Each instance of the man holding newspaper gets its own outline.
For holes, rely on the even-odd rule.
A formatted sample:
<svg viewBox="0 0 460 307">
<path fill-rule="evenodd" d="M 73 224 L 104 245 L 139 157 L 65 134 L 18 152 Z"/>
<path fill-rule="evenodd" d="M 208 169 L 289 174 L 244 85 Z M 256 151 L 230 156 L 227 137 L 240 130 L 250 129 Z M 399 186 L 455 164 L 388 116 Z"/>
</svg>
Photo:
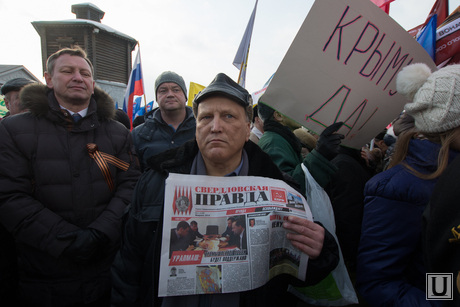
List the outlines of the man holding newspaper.
<svg viewBox="0 0 460 307">
<path fill-rule="evenodd" d="M 289 284 L 300 286 L 313 285 L 325 278 L 338 264 L 338 246 L 331 234 L 320 225 L 309 220 L 295 216 L 289 216 L 282 226 L 288 231 L 287 238 L 293 246 L 309 256 L 308 268 L 305 282 L 286 274 L 279 275 L 271 279 L 263 286 L 249 291 L 221 294 L 191 295 L 158 298 L 160 257 L 163 235 L 163 217 L 165 194 L 165 181 L 171 173 L 214 176 L 256 176 L 282 180 L 284 176 L 268 155 L 252 142 L 248 142 L 250 133 L 250 124 L 252 117 L 252 96 L 243 88 L 224 74 L 220 73 L 206 88 L 195 97 L 193 104 L 193 110 L 197 120 L 196 140 L 186 143 L 180 147 L 151 158 L 148 162 L 150 169 L 142 175 L 136 187 L 133 201 L 126 220 L 121 249 L 117 255 L 113 267 L 113 279 L 112 306 L 271 306 L 295 304 L 296 297 L 286 291 Z"/>
</svg>

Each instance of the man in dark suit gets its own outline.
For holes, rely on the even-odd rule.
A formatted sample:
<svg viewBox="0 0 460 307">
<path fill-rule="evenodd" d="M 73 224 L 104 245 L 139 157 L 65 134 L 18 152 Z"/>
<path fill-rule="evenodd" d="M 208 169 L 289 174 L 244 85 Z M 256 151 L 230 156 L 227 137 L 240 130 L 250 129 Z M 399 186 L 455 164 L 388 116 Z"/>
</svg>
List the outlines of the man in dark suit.
<svg viewBox="0 0 460 307">
<path fill-rule="evenodd" d="M 193 244 L 195 243 L 194 241 L 198 238 L 202 239 L 203 237 L 203 235 L 199 232 L 198 227 L 198 225 L 196 221 L 191 221 L 190 224 L 190 231 L 188 235 L 188 238 L 189 244 Z"/>
<path fill-rule="evenodd" d="M 171 229 L 170 244 L 170 258 L 171 256 L 173 251 L 183 251 L 187 249 L 189 245 L 188 235 L 191 229 L 189 224 L 185 221 L 180 221 L 175 229 Z"/>
<path fill-rule="evenodd" d="M 225 231 L 222 235 L 222 237 L 224 237 L 231 238 L 229 237 L 233 236 L 232 225 L 235 219 L 233 217 L 229 217 L 227 220 L 227 225 L 228 225 Z"/>
<path fill-rule="evenodd" d="M 232 226 L 232 230 L 236 238 L 238 243 L 238 247 L 243 250 L 247 249 L 247 238 L 245 230 L 245 224 L 243 219 L 237 219 L 233 222 Z"/>
</svg>

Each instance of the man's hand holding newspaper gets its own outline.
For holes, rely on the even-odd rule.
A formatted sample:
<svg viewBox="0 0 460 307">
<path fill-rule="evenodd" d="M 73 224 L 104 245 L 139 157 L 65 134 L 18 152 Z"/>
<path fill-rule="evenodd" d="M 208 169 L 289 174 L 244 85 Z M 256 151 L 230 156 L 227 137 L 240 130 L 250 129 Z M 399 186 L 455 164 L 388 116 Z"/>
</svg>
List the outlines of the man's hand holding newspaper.
<svg viewBox="0 0 460 307">
<path fill-rule="evenodd" d="M 306 254 L 312 259 L 316 259 L 320 254 L 323 246 L 320 242 L 324 241 L 325 232 L 324 228 L 317 224 L 309 220 L 295 216 L 289 216 L 288 221 L 283 223 L 283 227 L 287 230 L 293 231 L 291 233 L 287 233 L 287 237 L 291 242 L 292 245 L 300 250 Z"/>
</svg>

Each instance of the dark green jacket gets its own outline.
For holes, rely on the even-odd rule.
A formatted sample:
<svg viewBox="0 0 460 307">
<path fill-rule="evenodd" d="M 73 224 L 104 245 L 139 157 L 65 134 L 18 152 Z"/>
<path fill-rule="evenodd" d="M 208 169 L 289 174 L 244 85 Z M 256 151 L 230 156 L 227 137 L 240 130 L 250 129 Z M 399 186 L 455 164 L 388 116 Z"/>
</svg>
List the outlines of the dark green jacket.
<svg viewBox="0 0 460 307">
<path fill-rule="evenodd" d="M 265 131 L 258 144 L 260 148 L 270 156 L 273 161 L 280 169 L 282 171 L 288 174 L 300 185 L 302 193 L 305 194 L 305 176 L 301 166 L 301 162 L 306 166 L 315 179 L 323 188 L 326 187 L 338 169 L 329 161 L 318 152 L 314 150 L 303 160 L 300 152 L 296 152 L 286 139 L 285 139 L 280 135 L 271 131 Z"/>
</svg>

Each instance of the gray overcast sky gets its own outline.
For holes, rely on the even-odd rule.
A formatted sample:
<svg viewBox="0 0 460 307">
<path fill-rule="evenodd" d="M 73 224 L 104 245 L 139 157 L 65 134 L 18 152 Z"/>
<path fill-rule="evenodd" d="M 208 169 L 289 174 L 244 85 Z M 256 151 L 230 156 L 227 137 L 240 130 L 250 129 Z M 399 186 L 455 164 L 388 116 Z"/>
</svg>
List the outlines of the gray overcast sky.
<svg viewBox="0 0 460 307">
<path fill-rule="evenodd" d="M 89 1 L 105 12 L 102 23 L 136 39 L 140 42 L 142 64 L 147 100 L 154 100 L 154 82 L 157 75 L 166 70 L 172 70 L 183 76 L 187 85 L 191 82 L 207 85 L 218 72 L 223 72 L 236 80 L 239 72 L 232 64 L 256 0 L 160 0 L 94 0 Z M 252 38 L 247 71 L 246 88 L 251 92 L 258 91 L 278 67 L 314 2 L 313 0 L 259 0 Z M 30 22 L 75 19 L 75 15 L 71 13 L 71 5 L 86 1 L 52 0 L 39 1 L 33 0 L 0 0 L 2 30 L 1 37 L 2 43 L 0 64 L 23 65 L 37 77 L 42 78 L 40 38 Z M 390 7 L 390 16 L 407 30 L 423 23 L 436 0 L 395 0 Z M 449 0 L 450 13 L 460 4 L 460 0 Z"/>
</svg>

